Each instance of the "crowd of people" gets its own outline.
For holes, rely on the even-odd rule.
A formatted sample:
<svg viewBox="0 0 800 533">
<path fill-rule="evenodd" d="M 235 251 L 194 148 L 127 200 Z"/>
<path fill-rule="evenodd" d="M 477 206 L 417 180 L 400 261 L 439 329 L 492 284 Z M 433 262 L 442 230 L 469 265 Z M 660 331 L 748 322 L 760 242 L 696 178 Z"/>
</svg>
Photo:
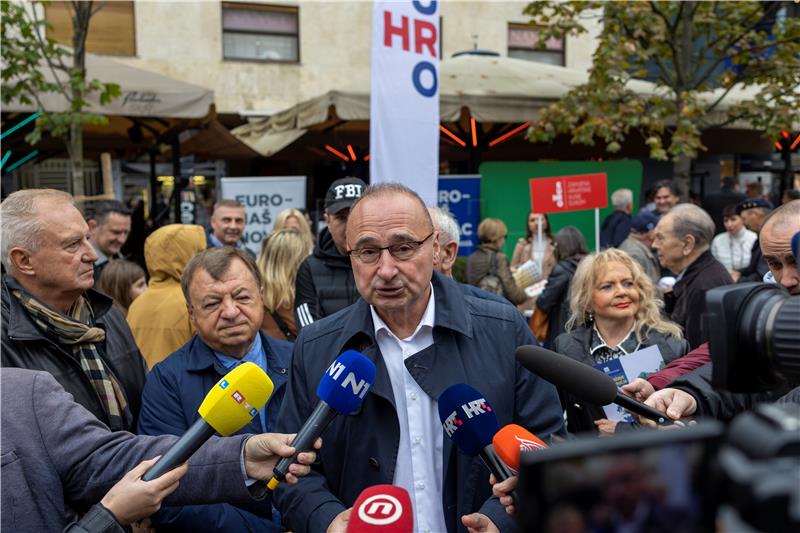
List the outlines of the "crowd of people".
<svg viewBox="0 0 800 533">
<path fill-rule="evenodd" d="M 487 217 L 478 227 L 479 246 L 467 260 L 463 281 L 453 277 L 460 239 L 458 224 L 446 210 L 427 207 L 415 192 L 397 183 L 368 186 L 356 177 L 333 181 L 324 201 L 324 226 L 315 238 L 306 214 L 296 209 L 283 210 L 256 255 L 244 246 L 245 210 L 236 200 L 222 199 L 214 206 L 209 228 L 188 224 L 162 225 L 144 240 L 142 266 L 121 254 L 131 227 L 131 212 L 120 202 L 104 201 L 82 215 L 68 194 L 51 190 L 20 190 L 1 203 L 2 253 L 3 481 L 32 502 L 13 506 L 14 529 L 96 531 L 100 524 L 174 531 L 345 531 L 353 503 L 366 486 L 394 483 L 410 492 L 417 531 L 511 531 L 514 526 L 508 494 L 515 480 L 492 486 L 480 460 L 457 453 L 443 433 L 435 401 L 451 384 L 469 383 L 484 393 L 501 425 L 518 423 L 549 443 L 579 433 L 611 436 L 622 428 L 595 405 L 589 405 L 521 367 L 514 355 L 516 347 L 542 342 L 560 354 L 592 366 L 656 346 L 665 367 L 622 388 L 628 394 L 676 417 L 696 413 L 725 418 L 749 404 L 710 386 L 708 332 L 702 323 L 708 289 L 753 279 L 781 285 L 800 295 L 800 275 L 788 245 L 800 228 L 800 199 L 774 209 L 764 198 L 740 197 L 726 185 L 720 194 L 737 201 L 708 209 L 683 202 L 673 182 L 658 182 L 651 203 L 634 215 L 632 191 L 623 188 L 611 194 L 614 211 L 603 224 L 602 251 L 590 254 L 581 231 L 571 225 L 554 232 L 546 215 L 530 211 L 510 261 L 502 251 L 509 230 L 505 221 Z M 210 442 L 190 464 L 150 483 L 140 479 L 152 459 L 193 425 L 206 392 L 243 361 L 262 367 L 275 386 L 268 403 L 237 436 Z M 356 414 L 332 420 L 316 453 L 301 454 L 288 483 L 267 494 L 258 480 L 268 478 L 278 456 L 292 456 L 291 439 L 317 405 L 317 385 L 333 360 L 347 349 L 357 349 L 377 365 L 376 379 Z M 12 504 L 4 487 L 3 525 Z M 45 485 L 57 485 L 55 496 L 44 498 Z M 12 477 L 5 463 L 20 458 Z M 181 477 L 195 486 L 176 488 Z M 134 511 L 119 502 L 137 501 Z M 524 290 L 539 282 L 537 293 Z"/>
</svg>

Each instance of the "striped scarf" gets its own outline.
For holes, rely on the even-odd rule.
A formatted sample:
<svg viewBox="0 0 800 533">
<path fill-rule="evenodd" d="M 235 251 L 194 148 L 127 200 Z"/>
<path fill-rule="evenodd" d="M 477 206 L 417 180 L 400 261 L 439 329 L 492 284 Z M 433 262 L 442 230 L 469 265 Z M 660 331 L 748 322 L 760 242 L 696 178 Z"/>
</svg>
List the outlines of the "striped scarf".
<svg viewBox="0 0 800 533">
<path fill-rule="evenodd" d="M 71 346 L 73 355 L 97 392 L 108 418 L 108 424 L 111 430 L 129 429 L 132 418 L 126 399 L 118 382 L 106 365 L 97 348 L 97 344 L 105 341 L 105 331 L 100 328 L 87 325 L 94 322 L 93 312 L 89 303 L 83 296 L 79 297 L 66 316 L 53 310 L 23 290 L 10 287 L 12 293 L 29 314 L 37 326 L 47 336 L 62 345 Z"/>
</svg>

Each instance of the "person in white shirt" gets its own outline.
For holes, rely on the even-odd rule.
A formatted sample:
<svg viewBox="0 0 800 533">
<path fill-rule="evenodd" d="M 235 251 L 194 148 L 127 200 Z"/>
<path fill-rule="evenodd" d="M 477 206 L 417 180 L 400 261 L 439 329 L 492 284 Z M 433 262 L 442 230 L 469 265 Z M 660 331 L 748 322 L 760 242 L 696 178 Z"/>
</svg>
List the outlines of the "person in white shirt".
<svg viewBox="0 0 800 533">
<path fill-rule="evenodd" d="M 751 250 L 758 237 L 756 233 L 746 228 L 741 217 L 737 214 L 735 204 L 724 207 L 723 214 L 724 224 L 726 231 L 716 236 L 712 241 L 711 250 L 712 255 L 730 272 L 744 269 L 749 265 L 751 257 Z"/>
</svg>

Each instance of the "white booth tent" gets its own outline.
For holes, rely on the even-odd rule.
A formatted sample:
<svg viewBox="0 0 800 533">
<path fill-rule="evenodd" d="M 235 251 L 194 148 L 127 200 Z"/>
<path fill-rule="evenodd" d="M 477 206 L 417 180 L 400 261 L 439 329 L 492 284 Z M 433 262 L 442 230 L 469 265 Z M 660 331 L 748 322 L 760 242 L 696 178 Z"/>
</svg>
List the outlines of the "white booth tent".
<svg viewBox="0 0 800 533">
<path fill-rule="evenodd" d="M 457 122 L 464 107 L 480 123 L 521 123 L 535 120 L 541 109 L 559 99 L 572 89 L 588 81 L 588 72 L 569 68 L 492 55 L 465 54 L 442 60 L 440 64 L 440 122 Z M 268 117 L 252 117 L 247 123 L 232 130 L 234 136 L 264 157 L 269 157 L 279 152 L 301 137 L 310 129 L 330 121 L 333 115 L 341 121 L 367 121 L 370 116 L 370 89 L 368 81 L 331 91 Z M 640 80 L 630 80 L 626 86 L 637 94 L 652 94 L 658 89 L 654 83 Z M 729 93 L 720 109 L 739 98 L 745 98 L 754 92 L 736 90 Z M 713 102 L 716 93 L 710 93 L 703 99 Z"/>
</svg>

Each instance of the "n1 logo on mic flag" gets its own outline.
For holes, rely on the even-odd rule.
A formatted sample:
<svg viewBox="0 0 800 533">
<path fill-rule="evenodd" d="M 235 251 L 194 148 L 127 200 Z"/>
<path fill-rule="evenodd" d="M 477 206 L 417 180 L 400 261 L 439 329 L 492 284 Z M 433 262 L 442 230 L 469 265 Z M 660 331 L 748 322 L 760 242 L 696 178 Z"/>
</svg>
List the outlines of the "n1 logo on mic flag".
<svg viewBox="0 0 800 533">
<path fill-rule="evenodd" d="M 370 129 L 370 179 L 372 183 L 400 182 L 416 191 L 427 205 L 435 207 L 439 164 L 439 13 L 437 0 L 391 1 L 373 0 Z"/>
</svg>

